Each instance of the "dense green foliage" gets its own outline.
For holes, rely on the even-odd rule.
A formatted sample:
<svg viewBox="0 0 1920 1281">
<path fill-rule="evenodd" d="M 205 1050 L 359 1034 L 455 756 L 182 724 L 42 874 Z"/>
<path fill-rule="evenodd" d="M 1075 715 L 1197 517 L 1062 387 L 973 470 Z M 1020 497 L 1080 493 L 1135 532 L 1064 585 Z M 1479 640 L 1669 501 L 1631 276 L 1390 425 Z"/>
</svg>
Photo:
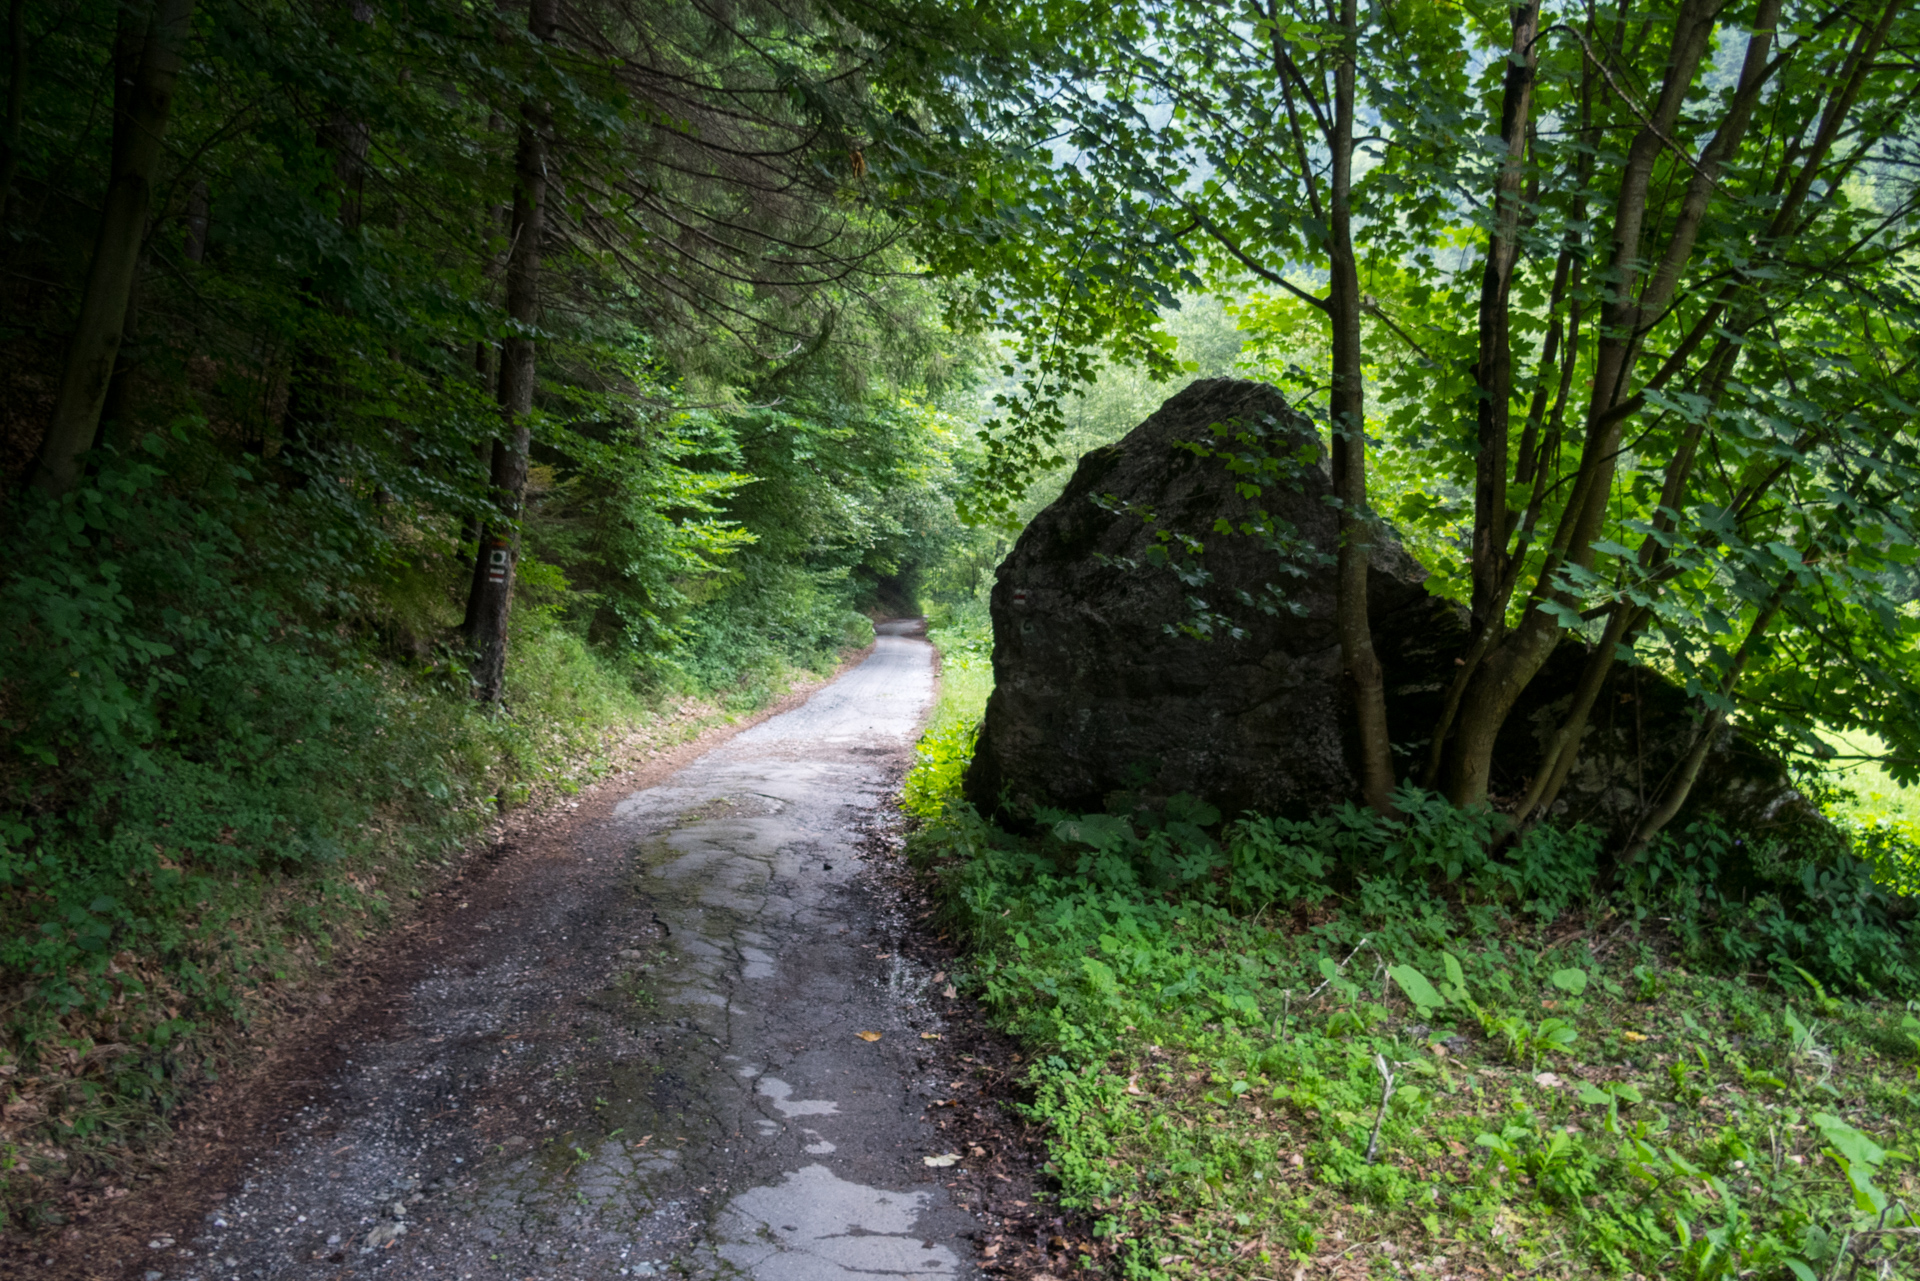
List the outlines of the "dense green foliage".
<svg viewBox="0 0 1920 1281">
<path fill-rule="evenodd" d="M 1018 838 L 982 822 L 950 785 L 964 767 L 985 689 L 963 682 L 946 688 L 906 796 L 924 823 L 909 847 L 971 953 L 961 978 L 1035 1054 L 1033 1116 L 1047 1125 L 1061 1203 L 1086 1215 L 1129 1276 L 1268 1276 L 1298 1267 L 1553 1275 L 1814 1276 L 1896 1261 L 1904 1238 L 1876 1230 L 1904 1221 L 1912 1192 L 1920 1024 L 1894 1000 L 1918 994 L 1912 918 L 1848 852 L 1748 851 L 1709 823 L 1664 838 L 1628 881 L 1598 892 L 1592 835 L 1539 828 L 1495 855 L 1500 817 L 1405 791 L 1392 821 L 1352 807 L 1304 822 L 1253 817 L 1231 824 L 1190 799 L 1096 815 L 1041 814 L 1036 834 Z M 1909 876 L 1913 849 L 1854 841 Z M 965 656 L 965 626 L 934 630 L 942 649 Z"/>
</svg>

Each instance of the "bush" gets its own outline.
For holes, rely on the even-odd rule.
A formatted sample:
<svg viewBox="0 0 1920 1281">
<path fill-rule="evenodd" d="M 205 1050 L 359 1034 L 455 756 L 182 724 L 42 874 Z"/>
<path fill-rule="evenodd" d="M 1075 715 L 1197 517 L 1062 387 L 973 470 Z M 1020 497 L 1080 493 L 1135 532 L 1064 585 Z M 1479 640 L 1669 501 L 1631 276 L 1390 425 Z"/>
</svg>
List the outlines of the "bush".
<svg viewBox="0 0 1920 1281">
<path fill-rule="evenodd" d="M 1712 825 L 1700 825 L 1658 846 L 1641 870 L 1603 890 L 1592 832 L 1533 834 L 1500 847 L 1498 819 L 1404 792 L 1397 820 L 1349 808 L 1305 823 L 1253 818 L 1226 825 L 1190 797 L 1116 813 L 1043 816 L 1037 837 L 1016 837 L 951 795 L 932 809 L 908 850 L 937 888 L 948 925 L 969 941 L 955 976 L 1031 1051 L 1028 1116 L 1045 1127 L 1060 1203 L 1094 1220 L 1095 1249 L 1112 1245 L 1117 1273 L 1137 1277 L 1261 1277 L 1326 1258 L 1323 1238 L 1382 1244 L 1381 1258 L 1442 1256 L 1463 1275 L 1823 1275 L 1843 1253 L 1832 1243 L 1852 1238 L 1876 1249 L 1878 1227 L 1907 1220 L 1876 1178 L 1907 1179 L 1893 1152 L 1910 1150 L 1919 1019 L 1833 997 L 1820 980 L 1808 981 L 1826 947 L 1834 970 L 1869 977 L 1874 916 L 1866 863 L 1836 861 L 1801 887 L 1793 913 L 1742 901 L 1733 887 L 1767 876 L 1778 850 L 1754 858 Z M 1755 989 L 1741 968 L 1759 954 L 1787 985 Z M 1681 955 L 1634 940 L 1623 927 L 1648 924 L 1657 942 L 1680 942 Z M 1885 938 L 1893 958 L 1910 949 L 1903 925 Z M 1585 928 L 1568 936 L 1562 911 L 1586 913 Z M 1673 920 L 1676 939 L 1658 939 L 1656 918 Z M 949 759 L 923 761 L 929 784 Z"/>
<path fill-rule="evenodd" d="M 185 432 L 132 458 L 108 459 L 90 482 L 57 501 L 24 492 L 11 513 L 15 572 L 0 584 L 0 1011 L 0 1061 L 56 1075 L 77 1061 L 87 1079 L 45 1087 L 48 1117 L 82 1128 L 129 1107 L 153 1116 L 199 1068 L 209 1026 L 246 1016 L 260 988 L 323 959 L 342 935 L 374 926 L 420 870 L 537 782 L 577 772 L 613 730 L 649 715 L 627 678 L 538 608 L 515 611 L 508 708 L 479 708 L 451 655 L 400 659 L 385 649 L 378 531 L 344 529 L 315 512 L 319 496 L 278 490 L 195 449 Z M 89 1056 L 95 1044 L 119 1047 L 111 1061 Z"/>
<path fill-rule="evenodd" d="M 1662 914 L 1694 964 L 1738 975 L 1763 967 L 1793 987 L 1797 970 L 1836 990 L 1910 998 L 1920 997 L 1920 970 L 1914 962 L 1920 931 L 1912 903 L 1876 879 L 1891 850 L 1870 844 L 1857 832 L 1842 827 L 1814 856 L 1736 834 L 1709 817 L 1657 841 L 1641 862 L 1626 870 L 1620 892 L 1642 916 Z"/>
<path fill-rule="evenodd" d="M 1920 938 L 1912 903 L 1877 880 L 1878 868 L 1907 855 L 1901 846 L 1873 847 L 1851 834 L 1853 845 L 1797 857 L 1777 840 L 1758 848 L 1708 818 L 1657 840 L 1642 860 L 1609 880 L 1602 870 L 1603 837 L 1595 829 L 1536 827 L 1510 840 L 1506 819 L 1488 809 L 1457 809 L 1436 795 L 1405 787 L 1395 794 L 1399 815 L 1387 819 L 1352 804 L 1304 821 L 1254 815 L 1224 826 L 1216 809 L 1183 795 L 1156 806 L 1117 797 L 1113 813 L 1077 815 L 1041 808 L 1038 837 L 1025 841 L 988 827 L 956 799 L 977 724 L 957 722 L 928 731 L 907 786 L 907 808 L 919 816 L 969 824 L 971 848 L 1023 847 L 1027 877 L 1044 876 L 1117 894 L 1215 906 L 1243 915 L 1339 909 L 1366 930 L 1400 935 L 1408 946 L 1435 943 L 1463 930 L 1484 937 L 1501 933 L 1515 918 L 1546 924 L 1572 912 L 1663 927 L 1696 967 L 1736 975 L 1763 968 L 1794 988 L 1803 972 L 1832 990 L 1920 998 L 1915 948 Z M 1004 881 L 1014 866 L 996 864 L 991 875 Z"/>
<path fill-rule="evenodd" d="M 950 799 L 958 796 L 977 738 L 984 703 L 992 687 L 991 626 L 983 601 L 967 601 L 958 606 L 938 606 L 930 615 L 929 636 L 941 654 L 940 691 L 916 750 L 916 763 L 905 781 L 902 804 L 909 812 L 926 819 L 936 816 Z"/>
</svg>

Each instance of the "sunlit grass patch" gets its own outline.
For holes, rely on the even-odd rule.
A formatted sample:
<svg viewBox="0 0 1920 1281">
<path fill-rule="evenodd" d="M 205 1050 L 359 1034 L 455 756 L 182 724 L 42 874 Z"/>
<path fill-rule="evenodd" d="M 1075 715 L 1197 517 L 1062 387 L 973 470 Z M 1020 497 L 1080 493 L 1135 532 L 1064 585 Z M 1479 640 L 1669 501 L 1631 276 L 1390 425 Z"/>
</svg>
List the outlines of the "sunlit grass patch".
<svg viewBox="0 0 1920 1281">
<path fill-rule="evenodd" d="M 946 798 L 957 793 L 973 751 L 985 703 L 993 688 L 991 625 L 980 606 L 963 610 L 937 609 L 930 620 L 929 634 L 941 655 L 939 693 L 916 748 L 916 762 L 905 783 L 903 803 L 909 812 L 926 818 L 936 814 Z"/>
</svg>

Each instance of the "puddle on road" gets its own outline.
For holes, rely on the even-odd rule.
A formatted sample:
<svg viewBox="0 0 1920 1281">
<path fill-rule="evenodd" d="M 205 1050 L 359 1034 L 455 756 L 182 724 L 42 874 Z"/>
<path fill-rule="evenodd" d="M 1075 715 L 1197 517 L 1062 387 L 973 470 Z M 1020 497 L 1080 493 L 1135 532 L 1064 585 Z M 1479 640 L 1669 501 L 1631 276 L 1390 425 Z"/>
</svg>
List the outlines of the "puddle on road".
<svg viewBox="0 0 1920 1281">
<path fill-rule="evenodd" d="M 830 1115 L 838 1112 L 838 1105 L 832 1101 L 822 1100 L 792 1100 L 793 1086 L 774 1077 L 764 1077 L 757 1083 L 756 1092 L 770 1099 L 774 1107 L 787 1117 L 822 1115 Z"/>
<path fill-rule="evenodd" d="M 732 1268 L 759 1281 L 830 1281 L 850 1277 L 947 1278 L 957 1274 L 961 1261 L 951 1249 L 925 1241 L 913 1232 L 929 1200 L 929 1193 L 888 1191 L 842 1180 L 824 1165 L 812 1164 L 790 1174 L 778 1185 L 757 1187 L 732 1199 L 714 1224 L 715 1254 Z"/>
</svg>

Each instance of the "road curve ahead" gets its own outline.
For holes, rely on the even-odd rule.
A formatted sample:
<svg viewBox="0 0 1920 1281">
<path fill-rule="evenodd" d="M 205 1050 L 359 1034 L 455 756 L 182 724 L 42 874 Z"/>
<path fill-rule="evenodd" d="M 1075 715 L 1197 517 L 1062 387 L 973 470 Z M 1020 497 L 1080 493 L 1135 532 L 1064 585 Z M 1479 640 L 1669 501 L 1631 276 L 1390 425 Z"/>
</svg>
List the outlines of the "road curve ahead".
<svg viewBox="0 0 1920 1281">
<path fill-rule="evenodd" d="M 341 1042 L 339 1064 L 306 1083 L 305 1106 L 235 1194 L 214 1208 L 193 1239 L 153 1247 L 143 1272 L 151 1278 L 607 1278 L 662 1275 L 766 1281 L 941 1281 L 969 1277 L 974 1219 L 947 1194 L 939 1129 L 922 1115 L 940 1089 L 922 1055 L 922 1036 L 940 1025 L 926 998 L 932 977 L 895 955 L 900 916 L 862 875 L 864 853 L 932 693 L 932 650 L 904 624 L 888 624 L 869 658 L 798 708 L 742 733 L 666 780 L 567 830 L 512 884 L 477 888 L 427 966 L 365 1042 Z"/>
</svg>

